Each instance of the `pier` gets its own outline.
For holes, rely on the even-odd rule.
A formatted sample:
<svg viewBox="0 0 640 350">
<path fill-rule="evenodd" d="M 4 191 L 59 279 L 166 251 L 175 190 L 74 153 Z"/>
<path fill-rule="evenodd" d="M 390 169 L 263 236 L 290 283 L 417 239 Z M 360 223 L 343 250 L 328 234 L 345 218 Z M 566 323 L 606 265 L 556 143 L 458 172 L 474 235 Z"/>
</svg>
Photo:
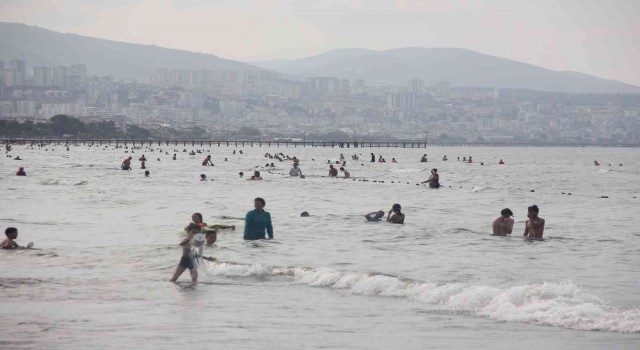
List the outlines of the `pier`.
<svg viewBox="0 0 640 350">
<path fill-rule="evenodd" d="M 156 146 L 229 147 L 275 147 L 296 148 L 300 147 L 323 148 L 416 148 L 439 147 L 560 147 L 569 147 L 573 148 L 586 147 L 619 147 L 638 148 L 640 144 L 613 144 L 561 143 L 517 143 L 495 142 L 469 143 L 446 143 L 402 140 L 402 141 L 306 141 L 280 140 L 176 140 L 110 139 L 99 139 L 31 138 L 1 138 L 0 143 L 23 145 L 27 144 L 40 145 L 88 145 L 93 146 L 98 145 L 131 146 Z"/>
</svg>

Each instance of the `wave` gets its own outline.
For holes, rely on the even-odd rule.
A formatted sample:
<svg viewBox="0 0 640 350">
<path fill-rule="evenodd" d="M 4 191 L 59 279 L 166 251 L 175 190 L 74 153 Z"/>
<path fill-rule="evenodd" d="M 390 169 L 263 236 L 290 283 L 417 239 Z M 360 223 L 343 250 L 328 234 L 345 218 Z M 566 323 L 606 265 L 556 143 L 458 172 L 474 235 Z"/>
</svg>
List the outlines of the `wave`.
<svg viewBox="0 0 640 350">
<path fill-rule="evenodd" d="M 378 296 L 403 298 L 428 305 L 435 311 L 489 318 L 495 320 L 565 328 L 569 329 L 629 333 L 640 333 L 640 307 L 626 310 L 606 305 L 599 297 L 581 291 L 573 282 L 531 284 L 501 289 L 488 286 L 475 286 L 462 283 L 450 283 L 438 284 L 378 273 L 367 273 L 363 274 L 343 272 L 331 268 L 282 267 L 271 267 L 260 264 L 242 264 L 227 262 L 213 262 L 206 265 L 208 274 L 232 277 L 261 277 L 272 276 L 288 278 L 293 283 L 315 287 L 345 289 L 356 295 Z"/>
<path fill-rule="evenodd" d="M 70 185 L 79 186 L 87 185 L 89 182 L 87 181 L 71 182 L 63 180 L 48 179 L 40 182 L 40 185 L 47 186 L 66 186 Z"/>
<path fill-rule="evenodd" d="M 390 169 L 390 172 L 397 173 L 417 173 L 426 171 L 429 169 L 424 168 L 418 169 L 420 168 L 397 168 L 395 167 Z"/>
</svg>

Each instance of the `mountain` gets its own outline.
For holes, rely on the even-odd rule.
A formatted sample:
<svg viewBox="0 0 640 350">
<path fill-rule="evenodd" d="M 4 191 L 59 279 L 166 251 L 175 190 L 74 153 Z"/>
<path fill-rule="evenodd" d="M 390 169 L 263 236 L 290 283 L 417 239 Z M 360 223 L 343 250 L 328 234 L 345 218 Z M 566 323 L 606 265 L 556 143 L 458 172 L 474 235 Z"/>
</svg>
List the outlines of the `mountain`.
<svg viewBox="0 0 640 350">
<path fill-rule="evenodd" d="M 196 70 L 196 69 L 245 71 L 250 70 L 264 70 L 261 68 L 237 61 L 224 59 L 213 55 L 158 47 L 156 46 L 125 43 L 71 34 L 62 33 L 22 24 L 0 22 L 0 60 L 4 60 L 6 66 L 10 60 L 19 59 L 26 61 L 28 67 L 45 66 L 66 66 L 78 63 L 85 64 L 89 75 L 108 75 L 120 78 L 141 78 L 151 76 L 155 70 L 164 68 Z"/>
<path fill-rule="evenodd" d="M 326 76 L 353 79 L 363 79 L 369 84 L 379 84 L 390 83 L 404 86 L 411 78 L 421 78 L 428 84 L 443 80 L 455 87 L 486 87 L 509 88 L 575 93 L 640 93 L 640 87 L 616 81 L 599 78 L 585 74 L 574 72 L 555 71 L 516 61 L 496 57 L 468 50 L 455 48 L 400 48 L 381 51 L 361 49 L 343 49 L 333 50 L 319 55 L 292 60 L 275 60 L 264 62 L 253 62 L 255 65 L 293 75 L 305 77 L 314 76 Z"/>
</svg>

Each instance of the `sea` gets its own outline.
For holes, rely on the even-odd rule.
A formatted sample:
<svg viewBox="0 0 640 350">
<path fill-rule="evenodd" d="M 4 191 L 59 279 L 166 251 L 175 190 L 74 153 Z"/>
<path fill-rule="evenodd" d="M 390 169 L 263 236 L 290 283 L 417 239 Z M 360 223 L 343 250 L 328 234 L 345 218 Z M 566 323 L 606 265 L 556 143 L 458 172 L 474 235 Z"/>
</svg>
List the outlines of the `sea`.
<svg viewBox="0 0 640 350">
<path fill-rule="evenodd" d="M 640 151 L 636 148 L 435 147 L 413 148 L 210 147 L 188 144 L 117 148 L 113 145 L 17 145 L 0 159 L 1 226 L 19 228 L 18 244 L 34 243 L 34 250 L 0 251 L 0 349 L 555 349 L 640 349 Z M 168 282 L 180 259 L 182 231 L 196 211 L 203 214 L 205 223 L 235 225 L 236 229 L 220 230 L 216 244 L 203 253 L 218 260 L 198 265 L 199 283 L 192 283 L 187 270 L 176 283 Z M 264 198 L 273 222 L 274 240 L 243 241 L 244 218 L 258 196 Z M 536 204 L 546 222 L 543 242 L 523 239 L 528 206 Z M 404 225 L 365 221 L 364 214 L 378 210 L 387 211 L 398 202 L 406 216 Z M 504 207 L 513 210 L 515 222 L 512 236 L 492 236 L 492 223 Z M 336 164 L 342 153 L 353 179 L 328 178 L 328 163 Z M 305 179 L 287 175 L 293 161 L 268 158 L 277 154 L 298 158 Z M 434 190 L 420 184 L 437 167 L 442 187 Z M 121 161 L 132 155 L 132 171 L 120 170 Z M 138 160 L 144 153 L 150 176 L 146 178 Z M 247 180 L 256 169 L 265 180 Z M 19 167 L 25 167 L 26 177 L 14 176 Z M 214 166 L 200 165 L 211 154 Z M 370 162 L 371 153 L 387 162 Z M 473 164 L 457 160 L 472 156 Z M 428 163 L 419 161 L 427 153 Z"/>
</svg>

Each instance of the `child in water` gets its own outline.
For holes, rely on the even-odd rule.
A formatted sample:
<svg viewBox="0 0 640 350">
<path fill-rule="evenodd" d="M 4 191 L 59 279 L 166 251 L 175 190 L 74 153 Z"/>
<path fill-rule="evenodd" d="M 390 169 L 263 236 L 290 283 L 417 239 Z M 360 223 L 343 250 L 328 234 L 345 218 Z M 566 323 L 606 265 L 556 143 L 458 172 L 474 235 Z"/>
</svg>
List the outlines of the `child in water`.
<svg viewBox="0 0 640 350">
<path fill-rule="evenodd" d="M 196 256 L 193 256 L 192 251 L 192 240 L 195 236 L 195 235 L 200 233 L 201 227 L 195 223 L 191 223 L 186 227 L 187 236 L 179 243 L 183 250 L 183 252 L 181 259 L 175 271 L 173 276 L 170 281 L 175 282 L 186 269 L 189 269 L 190 271 L 192 282 L 197 282 L 198 275 L 196 267 L 194 263 Z"/>
<path fill-rule="evenodd" d="M 8 227 L 5 231 L 6 239 L 0 242 L 0 249 L 27 249 L 32 248 L 33 244 L 32 242 L 29 242 L 26 247 L 19 246 L 17 242 L 15 242 L 18 236 L 18 232 L 17 228 L 13 227 Z"/>
<path fill-rule="evenodd" d="M 365 217 L 367 220 L 368 221 L 375 221 L 373 222 L 381 221 L 385 214 L 384 211 L 380 210 L 381 211 L 377 211 L 371 212 L 365 215 Z"/>
</svg>

